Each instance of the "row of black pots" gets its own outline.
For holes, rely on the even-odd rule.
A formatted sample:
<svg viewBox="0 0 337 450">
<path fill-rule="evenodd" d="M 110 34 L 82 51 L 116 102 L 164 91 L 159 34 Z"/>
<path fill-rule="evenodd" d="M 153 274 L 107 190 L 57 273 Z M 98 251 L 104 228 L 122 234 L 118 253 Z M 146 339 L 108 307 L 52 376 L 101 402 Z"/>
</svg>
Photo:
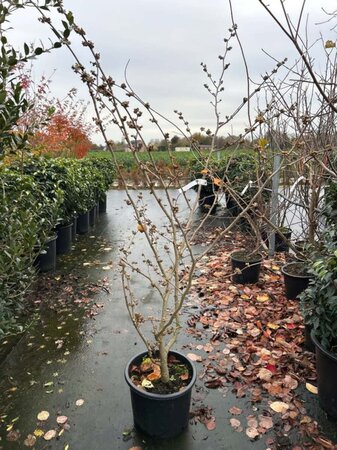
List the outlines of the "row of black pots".
<svg viewBox="0 0 337 450">
<path fill-rule="evenodd" d="M 56 255 L 66 254 L 70 252 L 73 241 L 75 240 L 76 234 L 84 234 L 88 232 L 91 226 L 94 226 L 96 222 L 98 214 L 106 212 L 107 202 L 106 197 L 90 210 L 73 218 L 73 223 L 65 225 L 58 225 L 56 228 L 56 233 L 46 241 L 43 249 L 39 253 L 34 263 L 35 266 L 39 271 L 44 272 L 55 270 L 56 266 Z"/>
</svg>

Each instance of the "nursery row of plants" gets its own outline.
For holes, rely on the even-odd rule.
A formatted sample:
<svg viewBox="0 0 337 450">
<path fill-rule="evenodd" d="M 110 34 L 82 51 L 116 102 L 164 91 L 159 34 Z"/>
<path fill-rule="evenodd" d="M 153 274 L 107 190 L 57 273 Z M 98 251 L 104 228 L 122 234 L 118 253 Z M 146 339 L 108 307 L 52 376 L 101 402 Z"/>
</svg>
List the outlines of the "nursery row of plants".
<svg viewBox="0 0 337 450">
<path fill-rule="evenodd" d="M 39 254 L 44 249 L 44 245 L 48 238 L 55 233 L 55 227 L 73 223 L 75 217 L 92 209 L 105 195 L 114 178 L 114 167 L 111 161 L 95 159 L 84 159 L 80 160 L 59 158 L 34 157 L 14 161 L 8 166 L 2 166 L 0 170 L 1 189 L 0 208 L 0 241 L 1 245 L 0 260 L 0 337 L 16 326 L 17 316 L 24 307 L 24 298 L 33 281 L 36 271 L 34 262 Z"/>
</svg>

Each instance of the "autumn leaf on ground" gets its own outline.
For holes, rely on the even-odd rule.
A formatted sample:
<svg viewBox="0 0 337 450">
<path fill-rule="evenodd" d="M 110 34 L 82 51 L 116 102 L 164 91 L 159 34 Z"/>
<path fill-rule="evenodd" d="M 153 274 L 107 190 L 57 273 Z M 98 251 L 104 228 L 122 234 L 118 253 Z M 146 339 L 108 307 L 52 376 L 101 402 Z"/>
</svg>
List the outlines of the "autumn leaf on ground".
<svg viewBox="0 0 337 450">
<path fill-rule="evenodd" d="M 243 431 L 243 426 L 242 428 L 240 420 L 233 418 L 231 418 L 230 421 L 231 426 L 237 431 L 239 432 Z"/>
<path fill-rule="evenodd" d="M 205 421 L 206 428 L 210 431 L 214 430 L 216 427 L 216 420 L 214 416 L 211 417 Z"/>
<path fill-rule="evenodd" d="M 305 385 L 307 390 L 313 394 L 318 394 L 318 388 L 315 386 L 309 383 L 305 383 L 307 384 Z"/>
<path fill-rule="evenodd" d="M 242 409 L 241 409 L 237 407 L 234 406 L 230 408 L 229 411 L 231 414 L 236 415 L 240 415 L 242 413 Z"/>
<path fill-rule="evenodd" d="M 56 422 L 59 424 L 63 424 L 67 422 L 68 418 L 67 416 L 61 415 L 62 416 L 58 416 L 56 419 Z"/>
<path fill-rule="evenodd" d="M 284 414 L 289 408 L 289 405 L 283 402 L 279 401 L 276 401 L 272 403 L 271 402 L 270 406 L 273 411 Z"/>
<path fill-rule="evenodd" d="M 258 436 L 259 438 L 259 433 L 257 429 L 256 428 L 252 428 L 250 427 L 246 429 L 246 434 L 251 440 L 255 440 Z"/>
<path fill-rule="evenodd" d="M 24 445 L 27 447 L 34 447 L 35 444 L 37 439 L 36 438 L 34 435 L 31 434 L 30 433 L 24 441 Z"/>
<path fill-rule="evenodd" d="M 53 429 L 48 431 L 44 434 L 43 438 L 48 441 L 51 440 L 57 436 L 57 434 L 56 430 Z"/>
<path fill-rule="evenodd" d="M 33 433 L 36 437 L 40 437 L 44 435 L 44 431 L 40 429 L 35 429 Z"/>
<path fill-rule="evenodd" d="M 20 431 L 18 430 L 12 430 L 10 431 L 9 431 L 6 437 L 8 441 L 14 442 L 18 440 L 20 437 Z"/>
<path fill-rule="evenodd" d="M 270 298 L 268 294 L 260 294 L 262 295 L 258 295 L 256 298 L 257 301 L 263 303 L 269 300 Z"/>
<path fill-rule="evenodd" d="M 263 428 L 263 429 L 267 430 L 272 428 L 274 424 L 273 423 L 272 417 L 269 416 L 259 415 L 259 427 Z"/>
<path fill-rule="evenodd" d="M 48 419 L 50 415 L 48 411 L 40 411 L 42 412 L 38 413 L 37 418 L 40 421 L 44 421 L 48 420 Z"/>
<path fill-rule="evenodd" d="M 271 377 L 272 379 L 273 373 L 271 371 L 265 368 L 261 368 L 258 373 L 258 378 L 264 381 L 270 381 Z"/>
<path fill-rule="evenodd" d="M 197 362 L 201 362 L 203 360 L 201 356 L 199 355 L 194 354 L 192 353 L 188 353 L 186 356 L 192 361 Z"/>
</svg>

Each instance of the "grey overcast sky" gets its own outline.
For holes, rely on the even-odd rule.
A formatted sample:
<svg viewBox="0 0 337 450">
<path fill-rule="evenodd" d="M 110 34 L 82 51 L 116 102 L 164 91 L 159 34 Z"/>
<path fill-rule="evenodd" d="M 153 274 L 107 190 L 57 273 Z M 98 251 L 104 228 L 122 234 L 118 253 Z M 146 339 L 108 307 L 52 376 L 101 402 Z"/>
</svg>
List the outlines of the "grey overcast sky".
<svg viewBox="0 0 337 450">
<path fill-rule="evenodd" d="M 125 65 L 129 59 L 128 78 L 136 92 L 160 112 L 175 121 L 174 109 L 182 111 L 191 124 L 192 131 L 198 131 L 201 126 L 214 128 L 214 114 L 210 105 L 210 97 L 202 85 L 207 81 L 200 67 L 201 60 L 206 63 L 215 75 L 219 69 L 218 55 L 223 51 L 223 40 L 231 23 L 227 0 L 64 0 L 65 7 L 73 11 L 76 22 L 86 30 L 88 38 L 94 42 L 97 50 L 101 53 L 103 66 L 114 79 L 122 82 Z M 252 76 L 256 80 L 267 71 L 273 68 L 274 62 L 262 52 L 263 48 L 279 60 L 285 57 L 295 58 L 296 54 L 291 45 L 256 0 L 233 0 L 235 18 Z M 71 69 L 72 56 L 63 48 L 39 57 L 34 64 L 34 76 L 37 81 L 42 74 L 48 76 L 55 72 L 52 78 L 52 92 L 61 99 L 71 87 L 78 87 L 80 98 L 88 98 L 87 92 Z M 223 116 L 230 114 L 246 94 L 243 64 L 236 42 L 229 56 L 230 68 L 226 73 L 222 109 Z M 308 15 L 309 40 L 314 41 L 321 31 L 324 39 L 336 40 L 336 30 L 330 30 L 331 25 L 316 25 L 327 18 L 321 8 L 331 12 L 337 8 L 337 0 L 307 0 L 305 10 Z M 37 42 L 50 34 L 46 26 L 38 23 L 33 12 L 24 11 L 13 16 L 11 36 L 14 42 Z M 286 0 L 285 4 L 293 20 L 298 16 L 303 0 Z M 245 117 L 241 116 L 221 133 L 239 133 L 246 123 Z M 146 139 L 162 138 L 149 122 L 144 131 Z M 324 50 L 321 45 L 315 51 L 316 65 L 319 66 Z M 119 140 L 122 136 L 117 129 L 110 127 L 109 138 Z M 280 18 L 279 0 L 270 0 L 269 4 Z M 172 135 L 176 131 L 168 124 L 164 130 Z M 77 42 L 73 43 L 81 55 L 84 50 Z M 98 134 L 92 138 L 97 143 L 104 142 Z M 88 116 L 92 117 L 93 113 L 89 107 Z"/>
</svg>

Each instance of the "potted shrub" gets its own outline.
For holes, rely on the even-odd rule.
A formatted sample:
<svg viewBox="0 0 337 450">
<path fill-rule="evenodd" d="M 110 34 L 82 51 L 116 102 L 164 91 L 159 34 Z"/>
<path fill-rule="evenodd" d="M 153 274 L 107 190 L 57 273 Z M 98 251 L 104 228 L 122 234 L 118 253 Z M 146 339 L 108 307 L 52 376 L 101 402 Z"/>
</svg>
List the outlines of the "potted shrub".
<svg viewBox="0 0 337 450">
<path fill-rule="evenodd" d="M 312 276 L 312 275 L 308 270 L 308 263 L 304 261 L 294 261 L 286 264 L 282 266 L 281 271 L 284 277 L 285 293 L 287 299 L 297 299 L 298 295 L 306 289 Z"/>
<path fill-rule="evenodd" d="M 231 255 L 231 261 L 232 265 L 233 273 L 232 279 L 234 283 L 243 284 L 255 283 L 258 281 L 259 277 L 262 259 L 262 254 L 255 251 L 251 251 L 246 249 L 242 250 L 234 251 Z"/>
<path fill-rule="evenodd" d="M 329 415 L 335 419 L 337 418 L 337 386 L 336 382 L 337 374 L 337 251 L 332 249 L 328 253 L 311 264 L 311 272 L 315 278 L 310 281 L 308 288 L 300 295 L 301 306 L 306 326 L 311 328 L 311 337 L 315 346 L 316 356 L 316 364 L 318 383 L 318 391 L 319 401 L 322 407 Z"/>
</svg>

